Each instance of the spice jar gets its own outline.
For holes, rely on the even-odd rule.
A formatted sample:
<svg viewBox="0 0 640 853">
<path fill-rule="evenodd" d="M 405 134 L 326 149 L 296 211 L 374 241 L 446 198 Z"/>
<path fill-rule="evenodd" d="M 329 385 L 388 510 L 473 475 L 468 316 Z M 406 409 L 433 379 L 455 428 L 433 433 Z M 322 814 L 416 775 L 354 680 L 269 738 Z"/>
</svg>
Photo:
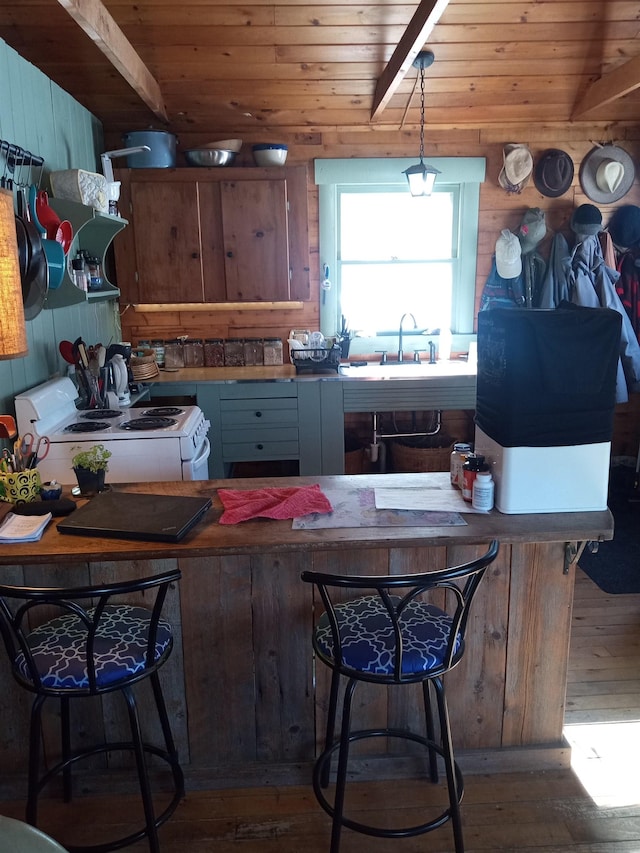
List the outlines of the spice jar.
<svg viewBox="0 0 640 853">
<path fill-rule="evenodd" d="M 204 366 L 204 353 L 202 339 L 192 339 L 190 340 L 186 340 L 183 347 L 184 357 L 184 367 L 200 367 Z"/>
<path fill-rule="evenodd" d="M 250 366 L 263 365 L 263 343 L 262 339 L 253 338 L 249 338 L 244 341 L 243 349 L 244 351 L 244 362 L 245 366 Z"/>
<path fill-rule="evenodd" d="M 101 265 L 97 257 L 89 257 L 86 261 L 89 273 L 89 290 L 93 291 L 101 289 L 103 281 Z"/>
<path fill-rule="evenodd" d="M 184 367 L 184 356 L 182 343 L 178 340 L 166 340 L 164 348 L 165 350 L 165 369 L 175 369 Z"/>
<path fill-rule="evenodd" d="M 79 256 L 72 259 L 72 263 L 73 283 L 78 289 L 84 292 L 88 292 L 88 279 L 85 267 L 85 262 L 83 257 Z"/>
<path fill-rule="evenodd" d="M 164 342 L 161 340 L 154 340 L 151 345 L 151 346 L 155 353 L 156 361 L 159 367 L 164 367 L 165 363 L 165 359 Z"/>
<path fill-rule="evenodd" d="M 283 365 L 283 347 L 282 340 L 278 338 L 265 338 L 263 348 L 263 361 L 264 365 Z"/>
<path fill-rule="evenodd" d="M 244 366 L 244 349 L 243 340 L 238 338 L 225 339 L 224 346 L 225 366 L 233 367 Z"/>
<path fill-rule="evenodd" d="M 224 366 L 224 345 L 222 339 L 207 339 L 204 343 L 204 365 L 207 367 L 220 367 Z"/>
</svg>

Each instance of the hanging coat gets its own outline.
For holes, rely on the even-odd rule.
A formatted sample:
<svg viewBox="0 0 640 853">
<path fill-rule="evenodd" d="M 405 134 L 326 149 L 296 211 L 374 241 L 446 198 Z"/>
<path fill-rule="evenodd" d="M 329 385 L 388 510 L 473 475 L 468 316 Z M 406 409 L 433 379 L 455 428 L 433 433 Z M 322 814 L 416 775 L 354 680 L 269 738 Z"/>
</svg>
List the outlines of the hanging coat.
<svg viewBox="0 0 640 853">
<path fill-rule="evenodd" d="M 542 284 L 538 307 L 544 309 L 556 309 L 562 301 L 569 301 L 570 252 L 567 240 L 561 232 L 556 232 L 552 240 L 549 260 Z"/>
<path fill-rule="evenodd" d="M 640 391 L 640 346 L 629 318 L 616 290 L 619 273 L 605 264 L 601 246 L 597 235 L 590 235 L 577 242 L 570 256 L 569 295 L 571 302 L 587 307 L 604 307 L 614 309 L 622 315 L 622 324 L 619 360 L 616 385 L 616 403 L 627 402 L 629 391 Z"/>
<path fill-rule="evenodd" d="M 632 248 L 621 254 L 618 260 L 617 268 L 620 273 L 620 277 L 616 289 L 626 310 L 637 337 L 640 342 L 640 249 Z"/>
</svg>

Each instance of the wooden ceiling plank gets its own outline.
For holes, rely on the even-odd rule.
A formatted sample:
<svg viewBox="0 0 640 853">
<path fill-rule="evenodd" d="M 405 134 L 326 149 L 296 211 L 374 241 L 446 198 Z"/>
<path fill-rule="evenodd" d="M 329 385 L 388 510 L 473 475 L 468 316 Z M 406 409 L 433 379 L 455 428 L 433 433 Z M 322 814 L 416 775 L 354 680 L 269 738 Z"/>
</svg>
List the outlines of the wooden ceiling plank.
<svg viewBox="0 0 640 853">
<path fill-rule="evenodd" d="M 384 110 L 391 97 L 407 73 L 418 53 L 423 47 L 429 36 L 448 4 L 450 0 L 422 0 L 408 26 L 377 83 L 370 119 L 374 120 L 378 119 Z"/>
<path fill-rule="evenodd" d="M 608 104 L 640 88 L 640 57 L 636 57 L 606 75 L 593 82 L 575 106 L 571 116 L 572 120 L 579 118 L 597 108 Z"/>
<path fill-rule="evenodd" d="M 154 115 L 166 124 L 169 120 L 159 85 L 108 11 L 99 0 L 56 0 L 104 54 L 149 108 Z"/>
</svg>

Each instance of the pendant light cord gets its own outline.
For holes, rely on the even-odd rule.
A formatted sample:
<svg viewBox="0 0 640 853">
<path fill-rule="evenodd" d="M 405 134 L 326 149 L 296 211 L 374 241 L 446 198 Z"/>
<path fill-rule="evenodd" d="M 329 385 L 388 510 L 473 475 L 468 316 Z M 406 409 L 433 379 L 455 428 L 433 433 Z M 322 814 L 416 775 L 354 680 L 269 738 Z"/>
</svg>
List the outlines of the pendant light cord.
<svg viewBox="0 0 640 853">
<path fill-rule="evenodd" d="M 425 115 L 424 72 L 424 67 L 421 65 L 420 72 L 420 140 L 419 155 L 420 161 L 422 164 L 424 157 L 424 131 Z"/>
</svg>

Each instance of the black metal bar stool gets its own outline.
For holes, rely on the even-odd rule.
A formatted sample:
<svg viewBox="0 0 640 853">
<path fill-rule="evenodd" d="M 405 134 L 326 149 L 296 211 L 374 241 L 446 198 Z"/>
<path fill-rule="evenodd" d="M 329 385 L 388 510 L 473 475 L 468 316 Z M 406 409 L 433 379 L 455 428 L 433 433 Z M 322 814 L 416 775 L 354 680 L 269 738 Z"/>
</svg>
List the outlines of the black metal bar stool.
<svg viewBox="0 0 640 853">
<path fill-rule="evenodd" d="M 464 845 L 459 805 L 463 795 L 463 778 L 454 757 L 443 676 L 461 660 L 465 646 L 465 632 L 471 603 L 486 569 L 496 558 L 500 546 L 495 540 L 482 557 L 458 566 L 428 573 L 399 576 L 348 576 L 304 571 L 301 579 L 317 586 L 325 608 L 313 631 L 313 647 L 316 654 L 332 671 L 331 685 L 324 750 L 315 763 L 313 779 L 314 792 L 321 806 L 333 818 L 330 853 L 338 853 L 342 826 L 373 837 L 390 838 L 412 837 L 436 829 L 451 820 L 456 853 L 463 853 Z M 438 756 L 444 763 L 449 805 L 440 815 L 418 825 L 396 829 L 367 825 L 345 816 L 344 810 L 350 743 L 380 737 L 410 740 L 427 748 L 430 782 L 438 783 Z M 355 687 L 362 681 L 383 685 L 422 684 L 425 715 L 425 734 L 390 728 L 351 730 L 351 709 Z M 338 698 L 341 676 L 347 679 L 343 701 L 340 739 L 334 743 Z M 338 759 L 334 798 L 332 804 L 324 793 L 329 783 L 331 759 L 336 752 Z M 430 688 L 435 692 L 439 723 L 439 735 L 436 739 Z M 336 590 L 357 590 L 357 597 L 348 601 L 335 600 L 345 595 Z M 429 603 L 435 591 L 439 604 Z"/>
<path fill-rule="evenodd" d="M 16 682 L 35 695 L 31 706 L 26 823 L 37 826 L 38 794 L 52 778 L 62 773 L 64 802 L 70 802 L 72 794 L 72 766 L 82 758 L 123 749 L 134 753 L 145 819 L 141 829 L 119 839 L 96 845 L 68 847 L 69 852 L 92 851 L 100 853 L 121 848 L 147 837 L 150 851 L 159 853 L 157 829 L 169 818 L 184 795 L 184 781 L 157 672 L 171 654 L 173 639 L 171 626 L 161 618 L 164 602 L 170 585 L 181 578 L 180 570 L 175 570 L 156 576 L 100 586 L 77 587 L 72 589 L 19 587 L 0 585 L 0 628 Z M 99 744 L 73 750 L 71 743 L 69 704 L 71 700 L 102 695 L 118 691 L 126 701 L 131 737 L 128 741 Z M 60 699 L 61 721 L 61 760 L 45 772 L 41 771 L 40 746 L 42 709 L 49 697 Z M 143 741 L 133 686 L 149 678 L 164 739 L 163 749 Z M 160 815 L 155 814 L 145 755 L 153 755 L 165 761 L 171 768 L 174 789 L 171 801 Z M 118 600 L 140 592 L 144 592 L 144 607 Z"/>
</svg>

